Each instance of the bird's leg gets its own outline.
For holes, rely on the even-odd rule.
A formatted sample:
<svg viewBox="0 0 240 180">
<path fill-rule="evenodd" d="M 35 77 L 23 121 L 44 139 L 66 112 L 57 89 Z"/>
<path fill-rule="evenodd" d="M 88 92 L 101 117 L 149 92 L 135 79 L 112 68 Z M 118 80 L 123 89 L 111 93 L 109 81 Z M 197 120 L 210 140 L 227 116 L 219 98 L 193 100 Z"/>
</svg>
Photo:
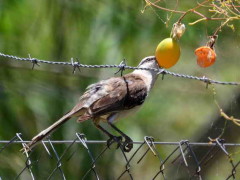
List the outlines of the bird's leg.
<svg viewBox="0 0 240 180">
<path fill-rule="evenodd" d="M 117 142 L 117 148 L 119 148 L 122 142 L 122 136 L 115 136 L 110 133 L 105 129 L 97 123 L 94 123 L 95 126 L 104 133 L 108 136 L 109 136 L 109 139 L 107 141 L 107 146 L 110 147 L 112 143 L 113 144 L 115 142 Z"/>
<path fill-rule="evenodd" d="M 131 138 L 124 133 L 113 124 L 112 123 L 108 121 L 108 124 L 119 133 L 125 138 L 125 140 L 123 144 L 123 148 L 125 152 L 130 152 L 133 147 L 133 142 Z"/>
</svg>

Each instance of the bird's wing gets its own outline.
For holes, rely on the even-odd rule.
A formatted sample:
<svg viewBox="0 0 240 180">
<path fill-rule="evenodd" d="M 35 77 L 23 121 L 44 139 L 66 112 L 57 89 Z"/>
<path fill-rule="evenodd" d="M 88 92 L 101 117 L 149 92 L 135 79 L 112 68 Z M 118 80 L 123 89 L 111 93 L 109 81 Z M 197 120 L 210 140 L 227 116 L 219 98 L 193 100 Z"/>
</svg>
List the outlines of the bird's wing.
<svg viewBox="0 0 240 180">
<path fill-rule="evenodd" d="M 147 89 L 146 85 L 143 80 L 139 75 L 129 74 L 122 77 L 114 78 L 109 79 L 109 82 L 106 84 L 104 89 L 106 90 L 107 94 L 103 96 L 92 104 L 90 107 L 93 116 L 99 116 L 114 112 L 117 112 L 123 110 L 127 110 L 132 108 L 143 103 L 147 95 Z"/>
<path fill-rule="evenodd" d="M 96 101 L 109 93 L 105 92 L 102 90 L 104 85 L 108 83 L 106 82 L 109 80 L 103 80 L 99 82 L 94 84 L 89 85 L 86 89 L 86 90 L 83 95 L 79 98 L 79 102 L 76 105 L 70 112 L 71 112 L 72 116 L 78 116 L 82 114 L 81 112 L 82 110 L 85 111 Z"/>
<path fill-rule="evenodd" d="M 122 77 L 114 77 L 107 80 L 100 81 L 99 83 L 93 84 L 88 87 L 86 92 L 81 96 L 79 102 L 71 111 L 72 116 L 79 117 L 78 120 L 80 122 L 96 117 L 105 115 L 113 112 L 117 112 L 123 110 L 127 110 L 132 108 L 143 103 L 147 95 L 147 88 L 142 78 L 139 75 L 129 74 Z"/>
</svg>

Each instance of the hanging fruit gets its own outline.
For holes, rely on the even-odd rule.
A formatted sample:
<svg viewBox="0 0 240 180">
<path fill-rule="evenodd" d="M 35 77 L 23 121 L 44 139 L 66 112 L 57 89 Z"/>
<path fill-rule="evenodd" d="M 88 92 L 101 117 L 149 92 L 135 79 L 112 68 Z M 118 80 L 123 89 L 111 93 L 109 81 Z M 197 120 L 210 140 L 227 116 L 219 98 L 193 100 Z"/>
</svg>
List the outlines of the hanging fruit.
<svg viewBox="0 0 240 180">
<path fill-rule="evenodd" d="M 207 46 L 202 46 L 198 48 L 195 50 L 195 54 L 197 57 L 197 64 L 201 67 L 205 68 L 210 66 L 214 64 L 216 60 L 216 54 L 214 49 L 214 45 L 216 41 L 217 37 L 218 36 L 210 36 L 210 39 L 206 45 Z"/>
<path fill-rule="evenodd" d="M 177 41 L 172 38 L 167 38 L 163 40 L 158 44 L 155 54 L 157 61 L 160 67 L 167 68 L 169 68 L 173 66 L 178 62 L 180 55 L 180 47 Z"/>
<path fill-rule="evenodd" d="M 169 68 L 173 66 L 178 62 L 180 55 L 180 47 L 178 41 L 179 39 L 183 34 L 185 30 L 185 25 L 178 22 L 173 25 L 173 28 L 171 32 L 171 37 L 163 40 L 159 43 L 156 49 L 155 54 L 157 61 L 160 67 L 167 68 Z"/>
<path fill-rule="evenodd" d="M 216 54 L 214 50 L 207 46 L 204 46 L 200 47 L 195 50 L 195 54 L 197 57 L 197 64 L 201 67 L 205 68 L 210 66 L 215 63 L 216 58 Z"/>
</svg>

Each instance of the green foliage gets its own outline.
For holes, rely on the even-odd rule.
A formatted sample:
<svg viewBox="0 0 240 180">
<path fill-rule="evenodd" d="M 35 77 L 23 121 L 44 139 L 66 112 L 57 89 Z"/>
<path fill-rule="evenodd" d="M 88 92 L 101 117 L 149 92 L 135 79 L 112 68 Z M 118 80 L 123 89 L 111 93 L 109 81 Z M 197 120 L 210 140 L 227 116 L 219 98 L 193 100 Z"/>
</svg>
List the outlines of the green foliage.
<svg viewBox="0 0 240 180">
<path fill-rule="evenodd" d="M 154 55 L 157 44 L 163 39 L 169 36 L 172 24 L 180 17 L 176 14 L 147 7 L 143 14 L 141 11 L 145 5 L 142 1 L 107 0 L 93 1 L 70 1 L 56 0 L 48 1 L 13 0 L 0 2 L 0 52 L 26 57 L 30 54 L 35 58 L 57 61 L 70 61 L 71 57 L 78 58 L 81 63 L 90 64 L 118 64 L 126 57 L 128 65 L 137 65 L 140 60 L 149 55 Z M 93 82 L 113 76 L 114 70 L 95 70 L 81 69 L 81 72 L 76 71 L 76 75 L 71 75 L 72 69 L 63 67 L 48 65 L 37 66 L 31 71 L 31 64 L 5 60 L 0 57 L 0 139 L 10 140 L 18 131 L 23 134 L 24 139 L 30 139 L 37 133 L 51 124 L 73 107 L 86 87 Z M 163 80 L 159 79 L 144 107 L 135 115 L 120 121 L 117 125 L 135 140 L 142 140 L 145 135 L 153 136 L 162 141 L 177 141 L 183 139 L 195 140 L 213 121 L 213 117 L 217 116 L 217 109 L 213 102 L 211 87 L 206 89 L 205 84 L 195 81 L 166 76 Z M 239 43 L 240 39 L 239 22 L 232 21 L 229 26 L 236 31 L 230 31 L 228 27 L 223 27 L 216 44 L 217 60 L 215 65 L 207 69 L 197 67 L 194 51 L 198 46 L 203 45 L 208 41 L 207 36 L 212 34 L 221 23 L 217 21 L 204 21 L 192 26 L 187 25 L 187 29 L 180 42 L 182 50 L 181 60 L 171 71 L 200 76 L 205 76 L 215 79 L 229 81 L 239 81 Z M 0 178 L 5 179 L 13 179 L 24 166 L 25 156 L 19 157 L 20 146 L 14 145 L 0 153 Z M 55 132 L 52 137 L 56 139 L 74 139 L 76 131 L 85 133 L 88 139 L 107 139 L 89 122 L 77 124 L 72 120 Z M 68 161 L 64 161 L 64 171 L 68 179 L 79 179 L 90 166 L 90 161 L 86 151 L 76 146 L 76 151 L 81 152 Z M 100 173 L 104 179 L 112 179 L 117 176 L 112 172 L 122 172 L 118 169 L 125 163 L 114 161 L 120 157 L 115 154 L 115 150 L 111 150 L 106 157 L 102 158 L 98 164 Z M 46 176 L 56 164 L 49 162 L 46 154 L 40 158 L 43 149 L 38 148 L 33 156 L 37 161 L 38 157 L 42 166 L 35 166 L 33 170 L 40 179 Z M 233 103 L 239 88 L 217 86 L 217 98 L 222 106 Z M 139 179 L 147 179 L 153 161 L 146 161 L 135 175 Z M 90 148 L 96 156 L 102 148 L 93 144 Z M 184 23 L 196 20 L 195 15 L 189 15 L 184 19 Z M 182 9 L 188 9 L 192 4 L 185 0 Z M 57 149 L 60 153 L 64 151 L 66 145 L 58 145 Z M 161 154 L 165 155 L 169 152 L 169 148 L 161 149 Z M 162 21 L 166 21 L 172 15 L 167 27 Z M 166 6 L 176 4 L 169 4 L 165 1 Z M 87 179 L 94 179 L 93 175 Z"/>
</svg>

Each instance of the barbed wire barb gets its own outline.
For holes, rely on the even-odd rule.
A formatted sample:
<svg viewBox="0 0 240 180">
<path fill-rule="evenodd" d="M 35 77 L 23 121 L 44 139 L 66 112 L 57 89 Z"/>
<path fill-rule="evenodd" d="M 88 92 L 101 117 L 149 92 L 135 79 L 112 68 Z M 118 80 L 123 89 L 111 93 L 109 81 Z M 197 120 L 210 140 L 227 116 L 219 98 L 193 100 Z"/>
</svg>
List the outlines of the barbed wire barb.
<svg viewBox="0 0 240 180">
<path fill-rule="evenodd" d="M 32 71 L 34 69 L 35 65 L 40 66 L 38 63 L 37 59 L 33 58 L 32 59 L 30 54 L 28 54 L 29 59 L 31 60 L 32 66 Z"/>
<path fill-rule="evenodd" d="M 75 74 L 76 68 L 80 71 L 78 72 L 81 72 L 79 65 L 80 63 L 78 61 L 74 62 L 74 58 L 71 58 L 71 63 L 73 67 L 72 75 L 73 74 Z"/>
<path fill-rule="evenodd" d="M 127 66 L 125 57 L 123 60 L 123 61 L 120 62 L 119 66 L 119 70 L 113 74 L 116 74 L 120 72 L 121 77 L 123 75 L 123 71 L 125 71 L 125 67 Z"/>
<path fill-rule="evenodd" d="M 205 81 L 206 85 L 206 89 L 208 89 L 208 87 L 211 83 L 210 79 L 209 79 L 205 76 L 202 77 L 204 83 Z"/>
</svg>

